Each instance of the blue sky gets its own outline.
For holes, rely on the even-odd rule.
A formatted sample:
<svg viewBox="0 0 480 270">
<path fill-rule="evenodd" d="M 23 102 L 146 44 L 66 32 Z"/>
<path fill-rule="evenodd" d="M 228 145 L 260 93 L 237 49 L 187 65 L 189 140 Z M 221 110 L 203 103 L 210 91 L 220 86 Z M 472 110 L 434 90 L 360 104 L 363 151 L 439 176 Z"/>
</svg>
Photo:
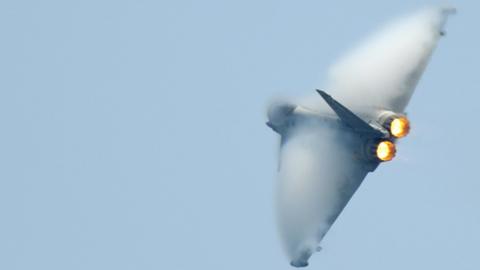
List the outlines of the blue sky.
<svg viewBox="0 0 480 270">
<path fill-rule="evenodd" d="M 0 194 L 0 269 L 291 269 L 281 250 L 275 226 L 273 196 L 275 184 L 277 136 L 264 125 L 266 104 L 275 95 L 298 96 L 322 86 L 329 64 L 366 35 L 390 19 L 425 6 L 417 1 L 360 1 L 353 3 L 346 1 L 78 1 L 7 1 L 0 3 L 0 70 L 2 75 L 0 82 Z M 480 39 L 477 34 L 479 4 L 472 1 L 454 1 L 459 12 L 448 21 L 446 38 L 441 41 L 408 108 L 413 127 L 412 134 L 399 145 L 397 160 L 382 166 L 367 178 L 323 242 L 323 251 L 310 259 L 312 269 L 479 269 L 478 254 L 480 212 L 477 135 L 480 131 L 475 118 L 480 115 L 478 70 Z"/>
</svg>

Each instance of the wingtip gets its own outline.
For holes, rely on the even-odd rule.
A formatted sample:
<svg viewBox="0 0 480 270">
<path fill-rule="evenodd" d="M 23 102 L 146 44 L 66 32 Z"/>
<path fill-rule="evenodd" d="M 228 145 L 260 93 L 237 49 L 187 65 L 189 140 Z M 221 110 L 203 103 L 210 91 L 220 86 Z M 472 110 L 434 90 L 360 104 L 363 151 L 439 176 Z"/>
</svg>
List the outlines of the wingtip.
<svg viewBox="0 0 480 270">
<path fill-rule="evenodd" d="M 457 13 L 457 8 L 455 6 L 449 5 L 444 5 L 446 6 L 441 6 L 440 8 L 443 13 L 447 15 L 453 15 Z"/>
<path fill-rule="evenodd" d="M 290 265 L 297 268 L 303 268 L 308 266 L 310 264 L 306 261 L 296 260 L 298 261 L 292 261 L 291 260 Z"/>
</svg>

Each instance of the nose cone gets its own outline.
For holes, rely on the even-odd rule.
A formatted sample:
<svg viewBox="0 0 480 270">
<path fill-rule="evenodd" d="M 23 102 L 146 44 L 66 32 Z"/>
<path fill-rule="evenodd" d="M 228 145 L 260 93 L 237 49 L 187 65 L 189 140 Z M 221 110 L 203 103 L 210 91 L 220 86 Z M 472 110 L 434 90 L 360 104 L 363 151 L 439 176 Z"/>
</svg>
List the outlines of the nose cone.
<svg viewBox="0 0 480 270">
<path fill-rule="evenodd" d="M 268 110 L 267 115 L 270 123 L 276 126 L 280 125 L 284 124 L 283 123 L 290 114 L 294 111 L 296 106 L 292 104 L 284 102 L 276 102 L 271 104 L 268 108 Z"/>
</svg>

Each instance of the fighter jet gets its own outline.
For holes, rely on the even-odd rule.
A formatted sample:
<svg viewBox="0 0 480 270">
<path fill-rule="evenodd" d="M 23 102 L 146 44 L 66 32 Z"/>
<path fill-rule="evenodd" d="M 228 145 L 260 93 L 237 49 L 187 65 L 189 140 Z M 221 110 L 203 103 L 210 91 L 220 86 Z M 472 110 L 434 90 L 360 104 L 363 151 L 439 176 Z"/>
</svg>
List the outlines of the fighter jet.
<svg viewBox="0 0 480 270">
<path fill-rule="evenodd" d="M 269 106 L 267 125 L 280 135 L 280 148 L 277 190 L 277 217 L 282 242 L 292 266 L 299 267 L 307 267 L 310 256 L 321 249 L 319 244 L 369 172 L 373 172 L 380 164 L 393 160 L 396 154 L 396 143 L 409 134 L 410 124 L 405 109 L 440 37 L 444 35 L 444 24 L 448 15 L 455 9 L 442 7 L 426 9 L 392 23 L 365 43 L 345 56 L 331 68 L 328 87 L 323 90 L 317 89 L 314 97 L 305 102 L 277 102 Z"/>
</svg>

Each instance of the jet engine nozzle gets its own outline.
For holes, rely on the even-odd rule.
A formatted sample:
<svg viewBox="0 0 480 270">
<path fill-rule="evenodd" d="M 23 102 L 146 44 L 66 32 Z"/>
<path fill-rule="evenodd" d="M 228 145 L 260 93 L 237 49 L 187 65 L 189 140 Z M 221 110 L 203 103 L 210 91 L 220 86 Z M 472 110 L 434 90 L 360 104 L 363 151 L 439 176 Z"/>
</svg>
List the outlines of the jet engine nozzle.
<svg viewBox="0 0 480 270">
<path fill-rule="evenodd" d="M 407 136 L 410 130 L 410 124 L 409 120 L 405 117 L 394 118 L 390 123 L 390 127 L 389 130 L 392 135 L 397 138 L 401 138 Z"/>
<path fill-rule="evenodd" d="M 378 143 L 376 149 L 376 155 L 379 160 L 384 161 L 389 161 L 393 159 L 396 153 L 396 149 L 395 144 L 389 141 L 382 141 Z"/>
<path fill-rule="evenodd" d="M 380 124 L 386 129 L 387 129 L 392 136 L 396 138 L 402 138 L 408 135 L 408 134 L 410 130 L 410 122 L 407 117 L 403 115 L 399 115 L 391 112 L 387 112 L 383 114 L 382 114 L 379 119 Z"/>
<path fill-rule="evenodd" d="M 388 161 L 392 160 L 395 156 L 396 152 L 396 148 L 395 144 L 391 141 L 387 140 L 371 140 L 373 141 L 369 141 L 366 145 L 366 154 L 368 159 L 371 160 L 376 160 L 382 162 Z"/>
</svg>

